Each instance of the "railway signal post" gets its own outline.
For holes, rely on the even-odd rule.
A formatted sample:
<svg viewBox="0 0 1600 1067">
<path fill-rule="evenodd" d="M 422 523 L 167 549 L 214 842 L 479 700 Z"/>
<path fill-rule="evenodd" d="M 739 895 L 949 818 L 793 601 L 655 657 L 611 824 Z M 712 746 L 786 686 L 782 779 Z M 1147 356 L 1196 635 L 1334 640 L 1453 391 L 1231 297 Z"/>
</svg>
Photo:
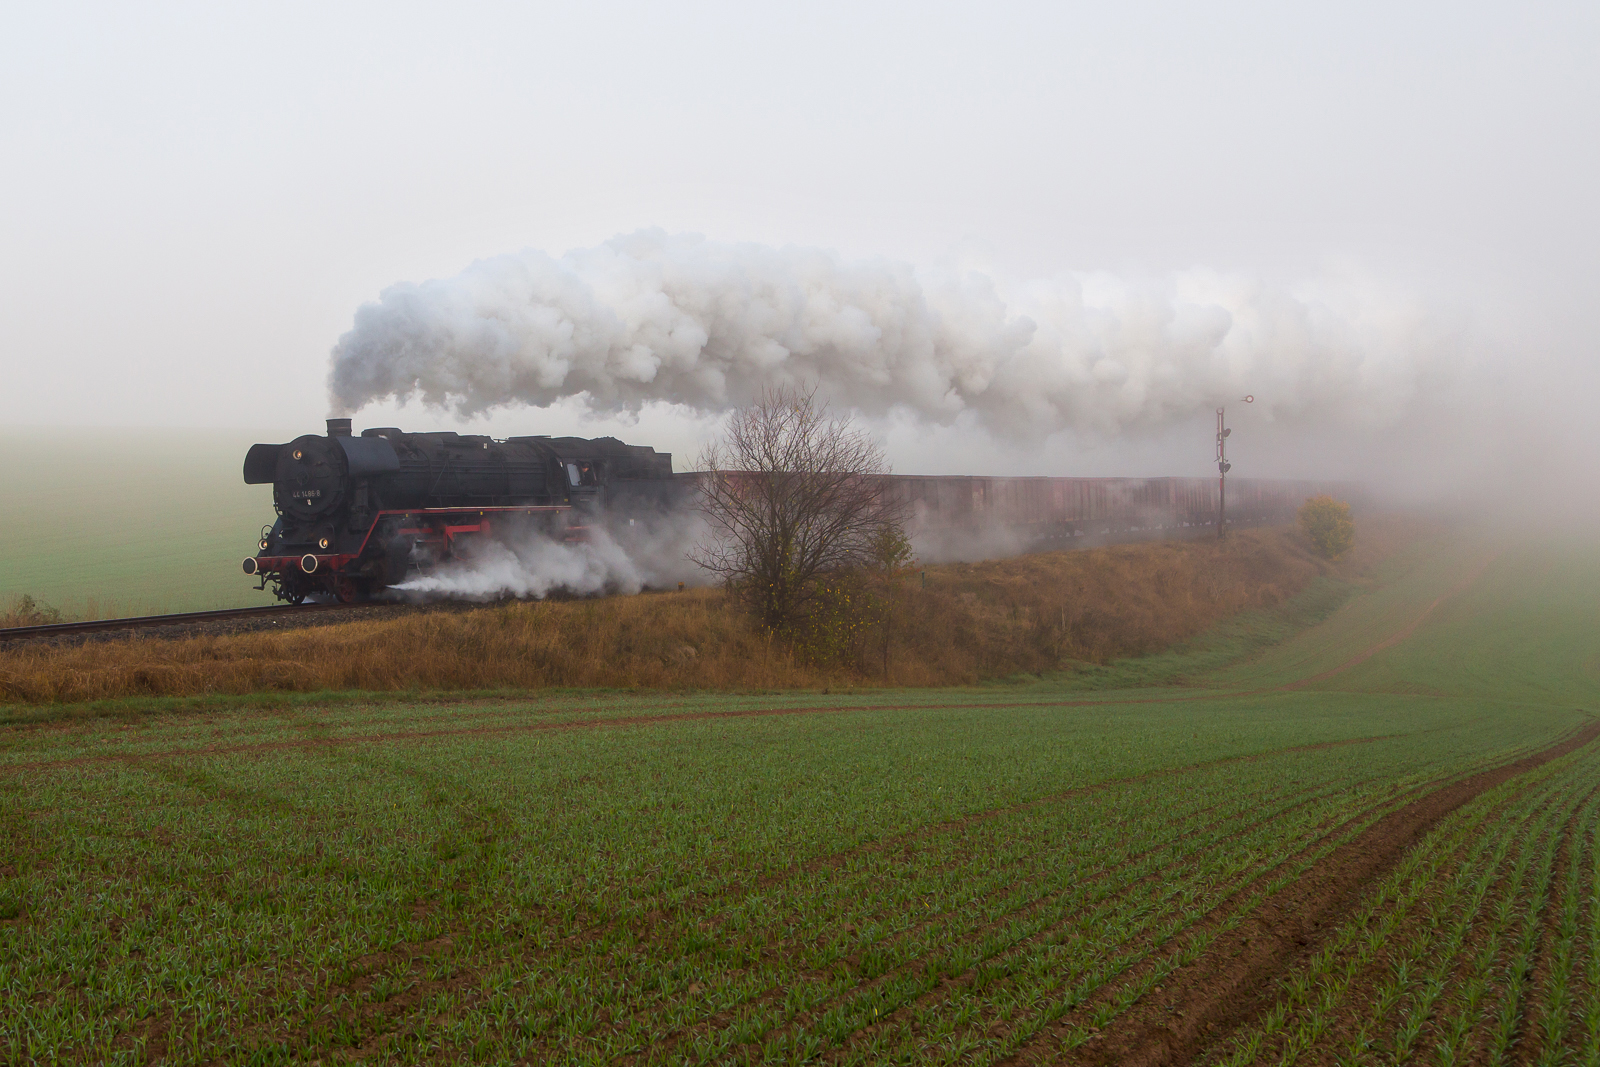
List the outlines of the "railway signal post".
<svg viewBox="0 0 1600 1067">
<path fill-rule="evenodd" d="M 1232 430 L 1226 426 L 1225 405 L 1217 407 L 1216 457 L 1219 473 L 1218 540 L 1225 540 L 1226 526 L 1226 474 L 1232 467 L 1226 457 L 1226 440 Z M 1253 403 L 1253 395 L 1248 395 L 1242 398 L 1244 403 Z"/>
</svg>

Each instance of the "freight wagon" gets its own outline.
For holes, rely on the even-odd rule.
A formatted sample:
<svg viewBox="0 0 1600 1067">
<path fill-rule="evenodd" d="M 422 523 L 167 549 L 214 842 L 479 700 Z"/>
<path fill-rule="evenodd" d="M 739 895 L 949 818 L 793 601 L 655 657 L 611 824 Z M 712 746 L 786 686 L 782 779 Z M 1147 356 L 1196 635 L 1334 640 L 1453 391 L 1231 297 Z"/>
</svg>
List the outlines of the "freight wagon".
<svg viewBox="0 0 1600 1067">
<path fill-rule="evenodd" d="M 884 478 L 889 496 L 903 505 L 913 536 L 925 543 L 957 542 L 966 538 L 986 539 L 997 533 L 1025 547 L 1042 547 L 1155 537 L 1191 536 L 1216 529 L 1219 511 L 1219 484 L 1216 478 L 1140 478 L 984 477 L 891 475 Z M 1291 522 L 1298 507 L 1309 497 L 1326 492 L 1347 500 L 1359 495 L 1359 486 L 1341 482 L 1231 478 L 1227 481 L 1227 520 L 1229 527 L 1271 525 Z"/>
</svg>

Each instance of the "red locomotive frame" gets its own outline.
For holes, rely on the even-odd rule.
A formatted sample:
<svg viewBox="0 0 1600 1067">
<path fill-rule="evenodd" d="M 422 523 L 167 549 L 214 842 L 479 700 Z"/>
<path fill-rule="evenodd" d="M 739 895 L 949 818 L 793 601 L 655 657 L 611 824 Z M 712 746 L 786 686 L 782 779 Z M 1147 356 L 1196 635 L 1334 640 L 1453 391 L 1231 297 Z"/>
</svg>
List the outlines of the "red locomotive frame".
<svg viewBox="0 0 1600 1067">
<path fill-rule="evenodd" d="M 354 552 L 248 557 L 244 562 L 245 573 L 260 578 L 264 589 L 268 580 L 295 574 L 348 603 L 361 597 L 360 581 L 366 576 L 349 573 L 348 567 L 364 558 L 375 533 L 386 519 L 414 520 L 416 525 L 401 525 L 393 531 L 400 536 L 414 536 L 413 550 L 421 548 L 436 561 L 460 557 L 455 541 L 466 536 L 492 536 L 494 515 L 558 515 L 574 513 L 572 505 L 538 505 L 471 508 L 434 508 L 379 510 Z M 576 543 L 586 539 L 587 526 L 567 526 L 562 540 Z"/>
</svg>

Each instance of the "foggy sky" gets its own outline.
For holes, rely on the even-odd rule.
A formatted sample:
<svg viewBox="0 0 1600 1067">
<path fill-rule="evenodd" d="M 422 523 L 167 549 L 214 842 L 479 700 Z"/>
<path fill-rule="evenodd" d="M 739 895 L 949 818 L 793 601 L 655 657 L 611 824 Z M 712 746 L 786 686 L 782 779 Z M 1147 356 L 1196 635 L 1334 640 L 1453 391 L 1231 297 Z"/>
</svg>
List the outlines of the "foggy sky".
<svg viewBox="0 0 1600 1067">
<path fill-rule="evenodd" d="M 1592 296 L 1600 282 L 1599 10 L 1593 5 L 933 4 L 426 6 L 342 5 L 14 6 L 0 42 L 0 423 L 257 426 L 281 439 L 321 424 L 329 353 L 361 307 L 391 284 L 454 276 L 479 259 L 530 249 L 556 256 L 648 227 L 725 241 L 830 249 L 842 257 L 1023 280 L 1099 271 L 1138 281 L 1204 269 L 1289 287 L 1309 279 L 1345 278 L 1424 306 L 1452 342 L 1458 371 L 1382 432 L 1329 421 L 1290 438 L 1268 423 L 1238 434 L 1240 457 L 1262 473 L 1363 470 L 1380 463 L 1419 478 L 1460 476 L 1509 451 L 1593 448 L 1585 407 L 1596 385 Z M 1204 474 L 1210 458 L 1208 416 L 1129 437 L 1059 435 L 1048 448 L 1014 449 L 962 424 L 933 429 L 894 418 L 880 424 L 898 470 Z M 691 453 L 711 423 L 670 409 L 645 410 L 636 423 L 590 420 L 569 404 L 550 411 L 501 411 L 476 424 L 497 432 L 611 433 Z M 447 416 L 417 407 L 360 413 L 357 425 L 454 426 Z M 1441 449 L 1441 425 L 1461 435 Z"/>
</svg>

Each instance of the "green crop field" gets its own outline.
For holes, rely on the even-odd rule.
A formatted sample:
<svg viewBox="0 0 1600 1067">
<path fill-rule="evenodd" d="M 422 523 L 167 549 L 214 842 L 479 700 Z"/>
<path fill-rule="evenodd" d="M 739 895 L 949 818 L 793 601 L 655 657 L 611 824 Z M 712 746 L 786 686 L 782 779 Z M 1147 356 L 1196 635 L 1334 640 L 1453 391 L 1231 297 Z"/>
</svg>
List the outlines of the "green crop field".
<svg viewBox="0 0 1600 1067">
<path fill-rule="evenodd" d="M 0 612 L 24 594 L 74 615 L 113 616 L 268 604 L 274 601 L 241 572 L 240 560 L 254 553 L 261 526 L 274 518 L 270 488 L 242 483 L 243 454 L 254 441 L 284 439 L 248 431 L 83 430 L 0 428 L 0 452 L 7 473 L 0 480 Z"/>
<path fill-rule="evenodd" d="M 1236 1037 L 1226 1063 L 1293 1062 L 1298 1058 L 1386 1061 L 1592 1063 L 1600 1056 L 1600 913 L 1595 842 L 1600 760 L 1590 753 L 1542 768 L 1477 799 L 1424 841 L 1308 964 L 1295 973 L 1266 1017 Z"/>
<path fill-rule="evenodd" d="M 1600 1044 L 1600 741 L 1583 745 L 1600 699 L 1600 547 L 1584 542 L 1518 546 L 1467 537 L 1414 545 L 1353 594 L 1321 584 L 1274 618 L 1234 623 L 1190 648 L 1067 678 L 938 691 L 718 696 L 567 691 L 522 701 L 279 698 L 252 708 L 37 720 L 15 708 L 0 733 L 0 1053 L 4 1062 L 789 1063 L 1391 1063 L 1596 1062 Z"/>
</svg>

